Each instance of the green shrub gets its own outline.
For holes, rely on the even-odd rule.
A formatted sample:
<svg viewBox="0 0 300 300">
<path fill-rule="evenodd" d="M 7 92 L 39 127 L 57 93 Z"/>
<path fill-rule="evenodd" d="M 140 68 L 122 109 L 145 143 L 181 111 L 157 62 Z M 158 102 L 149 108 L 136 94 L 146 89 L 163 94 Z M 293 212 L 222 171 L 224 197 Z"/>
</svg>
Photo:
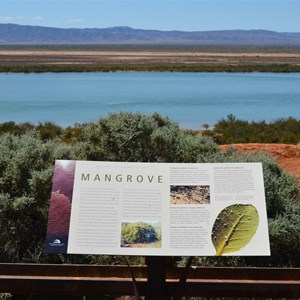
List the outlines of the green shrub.
<svg viewBox="0 0 300 300">
<path fill-rule="evenodd" d="M 69 126 L 64 129 L 61 135 L 62 140 L 67 143 L 75 144 L 77 142 L 81 140 L 82 132 L 84 125 L 76 123 L 74 126 Z"/>
<path fill-rule="evenodd" d="M 207 130 L 202 134 L 209 136 L 213 136 L 219 144 L 244 143 L 256 142 L 257 143 L 277 143 L 298 144 L 300 141 L 300 121 L 294 118 L 290 117 L 286 119 L 281 119 L 268 123 L 266 121 L 254 122 L 255 121 L 250 122 L 237 119 L 234 115 L 230 114 L 227 119 L 223 119 L 216 123 L 213 130 Z"/>
<path fill-rule="evenodd" d="M 83 140 L 86 144 L 85 150 L 88 159 L 93 160 L 128 161 L 170 161 L 176 151 L 174 144 L 179 131 L 179 127 L 173 123 L 167 118 L 164 118 L 157 114 L 154 114 L 148 117 L 142 114 L 123 113 L 111 114 L 106 118 L 100 119 L 98 123 L 92 123 L 87 125 L 83 131 Z"/>
<path fill-rule="evenodd" d="M 19 137 L 11 134 L 5 134 L 0 137 L 0 212 L 1 216 L 0 223 L 0 250 L 1 260 L 16 261 L 23 259 L 30 253 L 34 253 L 36 248 L 41 247 L 46 231 L 48 209 L 54 160 L 59 158 L 66 159 L 74 157 L 72 149 L 55 141 L 46 143 L 42 141 L 36 132 L 31 131 Z"/>
<path fill-rule="evenodd" d="M 37 262 L 100 263 L 109 263 L 122 262 L 121 257 L 111 256 L 92 256 L 44 255 L 43 246 L 46 230 L 53 167 L 55 159 L 75 159 L 128 161 L 179 162 L 263 162 L 264 178 L 272 257 L 225 257 L 197 258 L 196 263 L 200 265 L 218 265 L 239 266 L 248 265 L 289 266 L 300 266 L 300 207 L 299 184 L 294 177 L 284 172 L 276 163 L 274 159 L 262 153 L 258 154 L 238 154 L 234 149 L 230 149 L 224 153 L 220 152 L 218 147 L 211 138 L 182 132 L 177 125 L 168 119 L 156 114 L 148 116 L 142 114 L 124 113 L 118 113 L 101 119 L 96 123 L 91 123 L 80 126 L 72 143 L 66 144 L 59 138 L 52 138 L 48 141 L 42 140 L 38 132 L 30 130 L 24 134 L 9 133 L 0 135 L 0 255 L 0 260 L 9 262 L 28 260 Z M 132 258 L 131 263 L 141 263 L 141 258 Z M 75 141 L 80 138 L 80 142 Z"/>
<path fill-rule="evenodd" d="M 49 122 L 44 122 L 46 123 L 40 123 L 34 128 L 39 132 L 40 138 L 44 141 L 45 141 L 56 138 L 56 137 L 60 137 L 63 131 L 63 129 L 59 126 L 53 123 Z"/>
<path fill-rule="evenodd" d="M 176 147 L 177 149 L 176 156 L 178 157 L 176 161 L 181 162 L 192 163 L 197 162 L 206 162 L 210 160 L 210 157 L 217 153 L 218 153 L 219 149 L 218 145 L 211 138 L 203 136 L 198 135 L 180 134 L 178 137 L 178 143 Z"/>
<path fill-rule="evenodd" d="M 97 123 L 88 124 L 83 130 L 84 151 L 88 160 L 96 160 L 127 161 L 152 162 L 194 162 L 200 154 L 207 154 L 213 152 L 217 152 L 218 148 L 211 138 L 203 137 L 195 137 L 181 133 L 180 129 L 177 124 L 173 123 L 169 119 L 158 114 L 153 114 L 149 116 L 137 113 L 120 113 L 110 114 L 107 118 L 103 118 Z"/>
<path fill-rule="evenodd" d="M 34 128 L 34 125 L 33 125 L 29 123 L 16 124 L 15 122 L 11 121 L 7 122 L 5 122 L 1 124 L 0 125 L 0 135 L 4 134 L 5 133 L 12 133 L 18 135 L 23 134 L 27 131 Z"/>
</svg>

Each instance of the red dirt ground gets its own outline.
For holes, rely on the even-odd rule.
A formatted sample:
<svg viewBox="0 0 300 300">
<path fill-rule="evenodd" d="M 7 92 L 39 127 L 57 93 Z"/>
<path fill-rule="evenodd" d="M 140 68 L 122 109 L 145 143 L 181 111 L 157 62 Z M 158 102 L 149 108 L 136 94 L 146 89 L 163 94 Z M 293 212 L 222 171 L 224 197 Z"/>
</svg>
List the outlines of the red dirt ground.
<svg viewBox="0 0 300 300">
<path fill-rule="evenodd" d="M 281 165 L 284 170 L 296 176 L 300 180 L 300 145 L 280 144 L 264 144 L 251 143 L 247 144 L 242 144 L 222 145 L 221 148 L 223 151 L 229 147 L 234 147 L 241 151 L 252 152 L 258 152 L 263 151 L 273 156 L 278 164 Z"/>
</svg>

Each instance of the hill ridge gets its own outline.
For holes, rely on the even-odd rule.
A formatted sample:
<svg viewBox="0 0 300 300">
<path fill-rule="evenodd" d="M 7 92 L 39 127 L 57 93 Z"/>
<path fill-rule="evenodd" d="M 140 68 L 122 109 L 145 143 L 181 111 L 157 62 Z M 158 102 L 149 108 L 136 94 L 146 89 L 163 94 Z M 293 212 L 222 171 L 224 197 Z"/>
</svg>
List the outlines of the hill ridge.
<svg viewBox="0 0 300 300">
<path fill-rule="evenodd" d="M 252 29 L 248 30 L 244 29 L 228 30 L 200 31 L 188 31 L 172 30 L 166 31 L 150 29 L 137 29 L 127 26 L 119 26 L 103 28 L 67 28 L 49 27 L 29 25 L 22 25 L 9 23 L 7 24 L 0 24 L 0 44 L 160 44 L 164 45 L 169 44 L 196 45 L 296 45 L 300 46 L 300 33 L 295 32 L 291 33 L 279 32 L 262 29 Z"/>
</svg>

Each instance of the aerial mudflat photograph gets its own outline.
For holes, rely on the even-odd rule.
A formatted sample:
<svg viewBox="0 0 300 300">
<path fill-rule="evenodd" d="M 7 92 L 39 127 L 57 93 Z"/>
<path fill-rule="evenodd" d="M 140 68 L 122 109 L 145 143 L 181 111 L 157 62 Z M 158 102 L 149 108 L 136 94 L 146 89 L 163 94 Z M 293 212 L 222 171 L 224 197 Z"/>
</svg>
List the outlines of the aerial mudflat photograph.
<svg viewBox="0 0 300 300">
<path fill-rule="evenodd" d="M 42 0 L 0 0 L 0 299 L 100 299 L 129 300 L 231 298 L 287 298 L 300 299 L 300 23 L 299 18 L 300 2 L 293 0 L 161 0 Z M 130 190 L 131 199 L 124 198 L 123 192 L 102 183 L 96 190 L 92 185 L 82 192 L 75 174 L 71 196 L 65 196 L 65 186 L 57 188 L 53 177 L 58 159 L 64 170 L 69 161 L 117 162 L 109 172 L 119 175 L 118 162 L 133 162 L 137 164 L 134 175 L 138 177 L 141 163 L 188 163 L 173 175 L 162 169 L 158 171 L 161 181 L 150 186 L 137 182 Z M 219 248 L 226 249 L 224 256 L 175 256 L 185 250 L 187 254 L 204 247 L 215 250 L 211 236 L 219 213 L 225 221 L 217 239 Z M 244 221 L 250 224 L 253 217 L 248 208 L 260 198 L 267 217 L 258 208 L 253 239 L 243 244 L 247 237 Z M 254 164 L 263 170 L 263 178 L 260 183 L 252 173 L 236 167 L 232 170 L 228 163 Z M 136 198 L 140 213 L 131 217 L 121 215 L 126 200 L 132 204 Z M 193 173 L 196 166 L 217 163 L 222 165 L 203 172 Z M 107 201 L 107 207 L 100 212 L 96 223 L 97 201 Z M 265 220 L 268 225 L 268 238 L 262 240 L 261 225 Z M 144 193 L 151 196 L 142 210 L 138 198 Z M 81 254 L 69 252 L 68 244 L 78 246 L 80 240 Z M 259 256 L 261 245 L 268 245 L 271 255 Z M 78 232 L 78 240 L 70 240 L 67 231 Z M 86 204 L 82 199 L 83 193 L 94 196 Z M 101 246 L 103 255 L 94 255 L 96 244 Z M 239 206 L 231 217 L 226 208 Z M 125 242 L 121 231 L 130 225 Z M 171 249 L 168 256 L 160 255 L 166 246 Z M 74 218 L 85 215 L 85 226 Z M 175 216 L 179 225 L 166 225 Z M 238 195 L 234 180 L 242 182 Z M 55 221 L 50 219 L 55 199 Z M 258 195 L 253 192 L 257 186 L 265 192 Z M 179 220 L 188 220 L 199 220 L 196 225 Z M 64 233 L 63 238 L 55 233 L 51 228 Z M 136 250 L 143 251 L 144 256 L 136 255 Z M 149 241 L 149 229 L 155 232 Z M 167 191 L 167 196 L 163 198 L 161 190 Z M 159 224 L 159 233 L 153 224 Z M 46 252 L 50 245 L 54 251 Z M 47 231 L 52 233 L 46 240 Z"/>
<path fill-rule="evenodd" d="M 170 189 L 170 204 L 209 204 L 210 202 L 210 190 L 209 186 L 171 186 Z"/>
</svg>

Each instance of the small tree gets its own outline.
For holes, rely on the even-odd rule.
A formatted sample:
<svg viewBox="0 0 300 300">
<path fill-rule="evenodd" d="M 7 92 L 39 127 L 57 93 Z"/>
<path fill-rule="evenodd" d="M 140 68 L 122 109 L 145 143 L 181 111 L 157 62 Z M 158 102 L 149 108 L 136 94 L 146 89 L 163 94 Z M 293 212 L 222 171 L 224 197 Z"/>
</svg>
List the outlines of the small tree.
<svg viewBox="0 0 300 300">
<path fill-rule="evenodd" d="M 203 124 L 202 125 L 202 129 L 203 127 L 205 131 L 206 129 L 206 132 L 209 128 L 210 127 L 209 124 L 205 123 Z"/>
</svg>

